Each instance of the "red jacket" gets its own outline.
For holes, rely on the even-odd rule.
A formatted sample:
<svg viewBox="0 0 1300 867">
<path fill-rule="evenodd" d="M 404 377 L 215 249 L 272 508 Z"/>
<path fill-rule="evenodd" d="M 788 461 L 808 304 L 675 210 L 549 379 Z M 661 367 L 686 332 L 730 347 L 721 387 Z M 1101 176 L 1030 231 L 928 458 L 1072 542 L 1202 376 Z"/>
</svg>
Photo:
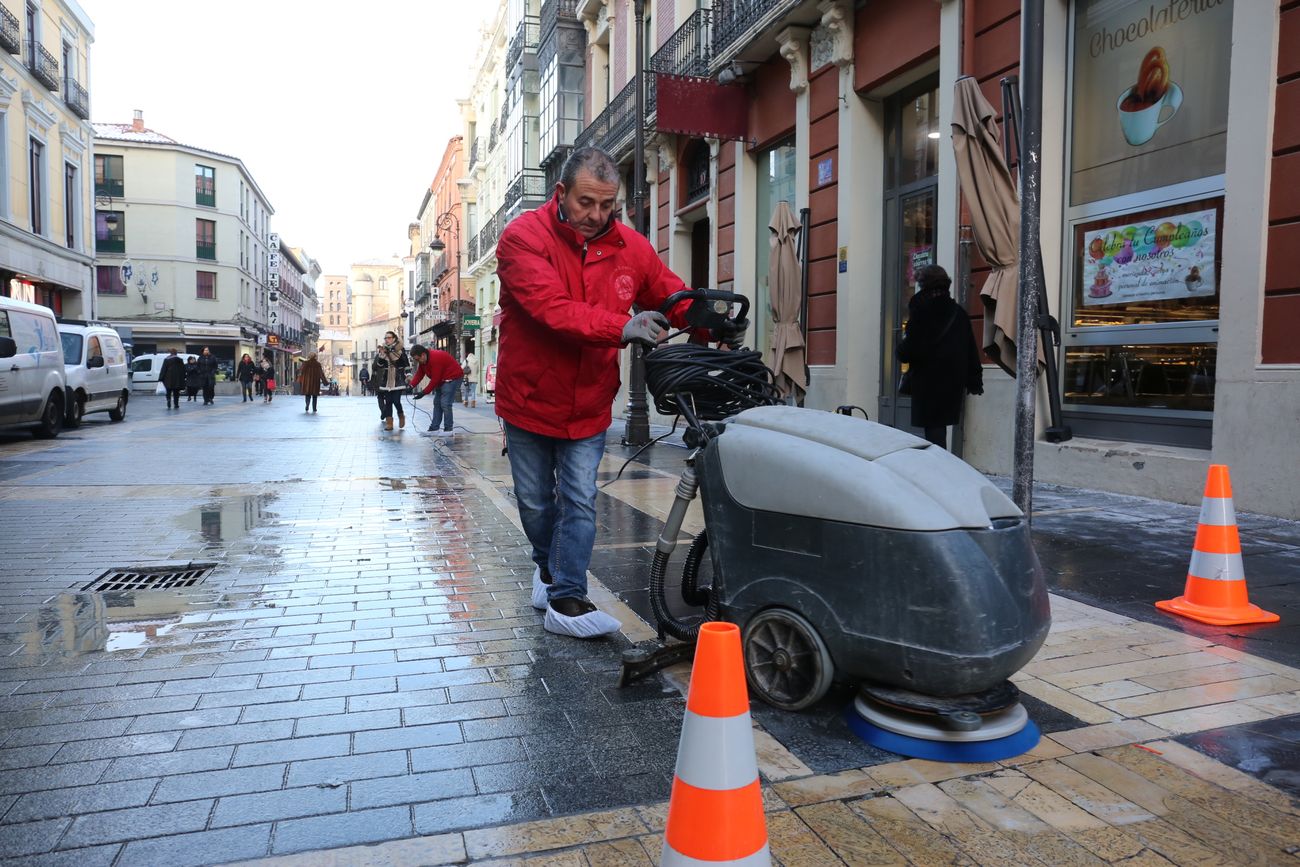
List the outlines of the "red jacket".
<svg viewBox="0 0 1300 867">
<path fill-rule="evenodd" d="M 446 382 L 462 378 L 465 372 L 452 355 L 444 351 L 430 348 L 425 363 L 417 365 L 411 375 L 410 385 L 418 389 L 422 388 L 423 394 L 428 394 Z M 427 385 L 423 384 L 427 379 Z"/>
<path fill-rule="evenodd" d="M 632 303 L 656 311 L 670 294 L 688 287 L 666 267 L 645 238 L 615 221 L 605 233 L 588 242 L 559 218 L 556 197 L 545 206 L 517 217 L 504 229 L 497 246 L 501 316 L 495 396 L 497 414 L 507 422 L 531 432 L 563 439 L 579 439 L 592 436 L 610 427 L 612 404 L 620 385 L 617 357 Z M 676 307 L 669 318 L 680 328 L 689 300 Z"/>
</svg>

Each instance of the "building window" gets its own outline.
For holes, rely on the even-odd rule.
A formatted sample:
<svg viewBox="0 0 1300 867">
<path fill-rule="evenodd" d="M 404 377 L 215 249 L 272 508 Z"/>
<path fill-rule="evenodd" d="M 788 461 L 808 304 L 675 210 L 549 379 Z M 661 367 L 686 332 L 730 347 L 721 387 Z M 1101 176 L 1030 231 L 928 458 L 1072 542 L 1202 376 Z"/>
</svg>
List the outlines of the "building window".
<svg viewBox="0 0 1300 867">
<path fill-rule="evenodd" d="M 689 147 L 687 156 L 684 161 L 685 171 L 685 194 L 684 205 L 688 205 L 707 197 L 710 189 L 710 176 L 711 172 L 709 147 L 704 141 L 697 141 Z"/>
<path fill-rule="evenodd" d="M 44 144 L 32 137 L 29 141 L 29 172 L 31 231 L 39 235 L 44 233 Z"/>
<path fill-rule="evenodd" d="M 776 205 L 781 201 L 788 201 L 794 210 L 797 167 L 795 143 L 791 140 L 779 144 L 759 154 L 757 162 L 757 182 L 754 230 L 755 244 L 756 309 L 763 311 L 769 310 L 771 301 L 768 283 L 770 258 L 770 239 L 772 234 L 769 225 Z M 758 346 L 764 348 L 771 347 L 772 327 L 771 316 L 761 316 L 762 332 L 753 338 Z"/>
<path fill-rule="evenodd" d="M 96 292 L 101 295 L 126 295 L 126 287 L 121 278 L 120 268 L 116 266 L 102 266 L 96 266 Z"/>
<path fill-rule="evenodd" d="M 123 157 L 111 155 L 96 155 L 94 159 L 95 173 L 95 196 L 122 197 L 124 192 Z"/>
<path fill-rule="evenodd" d="M 216 272 L 196 271 L 196 298 L 201 299 L 215 300 Z"/>
<path fill-rule="evenodd" d="M 76 243 L 77 211 L 76 204 L 78 200 L 78 190 L 76 178 L 76 167 L 69 163 L 65 163 L 64 192 L 64 210 L 66 246 L 75 249 Z"/>
<path fill-rule="evenodd" d="M 196 258 L 211 260 L 216 260 L 215 220 L 196 219 Z"/>
<path fill-rule="evenodd" d="M 215 168 L 201 165 L 195 165 L 195 188 L 196 204 L 206 206 L 215 207 Z"/>
<path fill-rule="evenodd" d="M 113 211 L 102 211 L 96 210 L 96 253 L 125 253 L 125 221 L 123 212 Z"/>
</svg>

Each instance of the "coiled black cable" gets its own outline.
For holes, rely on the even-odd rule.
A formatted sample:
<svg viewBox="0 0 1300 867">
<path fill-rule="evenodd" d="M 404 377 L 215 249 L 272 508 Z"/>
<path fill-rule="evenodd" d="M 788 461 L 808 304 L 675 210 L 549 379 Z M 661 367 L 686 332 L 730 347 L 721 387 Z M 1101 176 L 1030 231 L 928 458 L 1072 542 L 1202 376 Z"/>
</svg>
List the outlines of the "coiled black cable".
<svg viewBox="0 0 1300 867">
<path fill-rule="evenodd" d="M 695 417 L 702 421 L 722 420 L 749 408 L 780 403 L 781 398 L 774 385 L 772 371 L 764 365 L 761 352 L 745 350 L 724 350 L 703 345 L 686 343 L 660 346 L 644 355 L 647 389 L 653 397 L 656 410 L 665 415 L 677 415 L 680 411 L 678 397 L 693 410 Z"/>
</svg>

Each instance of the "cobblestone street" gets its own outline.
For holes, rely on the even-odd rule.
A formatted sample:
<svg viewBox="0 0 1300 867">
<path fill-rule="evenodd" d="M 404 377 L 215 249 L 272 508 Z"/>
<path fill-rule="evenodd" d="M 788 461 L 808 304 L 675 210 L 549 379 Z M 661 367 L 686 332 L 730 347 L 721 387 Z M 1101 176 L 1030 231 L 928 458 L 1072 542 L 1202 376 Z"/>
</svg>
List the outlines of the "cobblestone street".
<svg viewBox="0 0 1300 867">
<path fill-rule="evenodd" d="M 648 636 L 644 574 L 683 452 L 666 446 L 615 479 L 627 455 L 612 444 L 604 466 L 592 599 L 625 624 L 614 640 L 581 642 L 546 634 L 527 597 L 532 566 L 509 493 L 508 470 L 491 408 L 456 409 L 457 434 L 445 440 L 423 434 L 428 416 L 409 408 L 407 428 L 385 434 L 370 398 L 321 398 L 319 414 L 305 414 L 297 397 L 247 405 L 229 397 L 168 412 L 158 397 L 135 398 L 123 425 L 95 419 L 52 442 L 0 435 L 0 854 L 11 864 L 186 865 L 265 859 L 277 864 L 435 864 L 513 858 L 555 864 L 656 864 L 683 710 L 681 666 L 622 689 L 615 685 L 621 650 Z M 1185 630 L 1141 614 L 1129 599 L 1094 605 L 1074 593 L 1087 585 L 1046 535 L 1039 547 L 1055 583 L 1053 633 L 1037 659 L 1015 678 L 1046 737 L 1028 756 L 982 766 L 904 760 L 854 740 L 842 720 L 844 690 L 804 715 L 753 707 L 774 857 L 785 865 L 916 863 L 1283 863 L 1297 853 L 1300 679 L 1288 646 L 1268 646 L 1265 632 Z M 1288 524 L 1262 521 L 1260 543 L 1277 576 L 1269 593 L 1293 606 L 1300 542 Z M 86 590 L 107 571 L 211 565 L 195 585 L 166 590 Z M 1110 502 L 1100 519 L 1135 526 L 1147 502 L 1129 498 L 1131 514 Z M 1069 497 L 1046 494 L 1044 526 L 1049 535 Z"/>
</svg>

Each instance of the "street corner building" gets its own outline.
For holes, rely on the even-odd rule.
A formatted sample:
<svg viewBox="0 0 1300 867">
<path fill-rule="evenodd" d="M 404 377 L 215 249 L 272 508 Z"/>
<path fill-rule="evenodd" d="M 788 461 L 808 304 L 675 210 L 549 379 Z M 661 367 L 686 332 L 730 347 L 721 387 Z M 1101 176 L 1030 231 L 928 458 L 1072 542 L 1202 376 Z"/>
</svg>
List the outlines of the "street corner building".
<svg viewBox="0 0 1300 867">
<path fill-rule="evenodd" d="M 607 149 L 625 169 L 621 195 L 625 220 L 645 223 L 657 251 L 692 286 L 728 289 L 749 296 L 754 313 L 748 340 L 775 366 L 774 347 L 788 349 L 790 331 L 768 274 L 777 205 L 787 203 L 797 220 L 801 286 L 797 315 L 807 369 L 806 406 L 827 409 L 849 404 L 906 429 L 910 423 L 910 396 L 897 392 L 904 366 L 895 359 L 916 274 L 925 265 L 943 265 L 984 349 L 985 395 L 967 399 L 953 447 L 979 470 L 1010 473 L 1015 379 L 1019 149 L 1003 128 L 1020 129 L 1022 22 L 1020 0 L 730 0 L 705 5 L 633 0 L 503 1 L 482 34 L 482 46 L 469 96 L 462 100 L 463 131 L 450 145 L 433 192 L 444 190 L 454 169 L 461 201 L 422 209 L 420 243 L 445 249 L 423 281 L 457 287 L 456 307 L 440 307 L 462 345 L 474 345 L 487 381 L 496 362 L 496 241 L 510 218 L 548 198 L 566 156 L 585 144 Z M 1275 471 L 1300 460 L 1293 432 L 1300 404 L 1300 6 L 1290 0 L 1044 0 L 1040 238 L 1047 306 L 1060 325 L 1059 343 L 1041 347 L 1048 372 L 1038 381 L 1040 424 L 1035 446 L 1036 479 L 1195 503 L 1209 461 L 1232 465 L 1243 509 L 1293 517 L 1300 513 L 1290 474 Z M 984 237 L 985 201 L 963 192 L 954 125 L 961 88 L 1010 167 L 1010 242 L 999 250 Z M 474 343 L 466 344 L 463 313 L 482 323 Z M 455 213 L 456 222 L 439 225 L 427 215 Z M 647 184 L 635 190 L 639 161 Z"/>
</svg>

